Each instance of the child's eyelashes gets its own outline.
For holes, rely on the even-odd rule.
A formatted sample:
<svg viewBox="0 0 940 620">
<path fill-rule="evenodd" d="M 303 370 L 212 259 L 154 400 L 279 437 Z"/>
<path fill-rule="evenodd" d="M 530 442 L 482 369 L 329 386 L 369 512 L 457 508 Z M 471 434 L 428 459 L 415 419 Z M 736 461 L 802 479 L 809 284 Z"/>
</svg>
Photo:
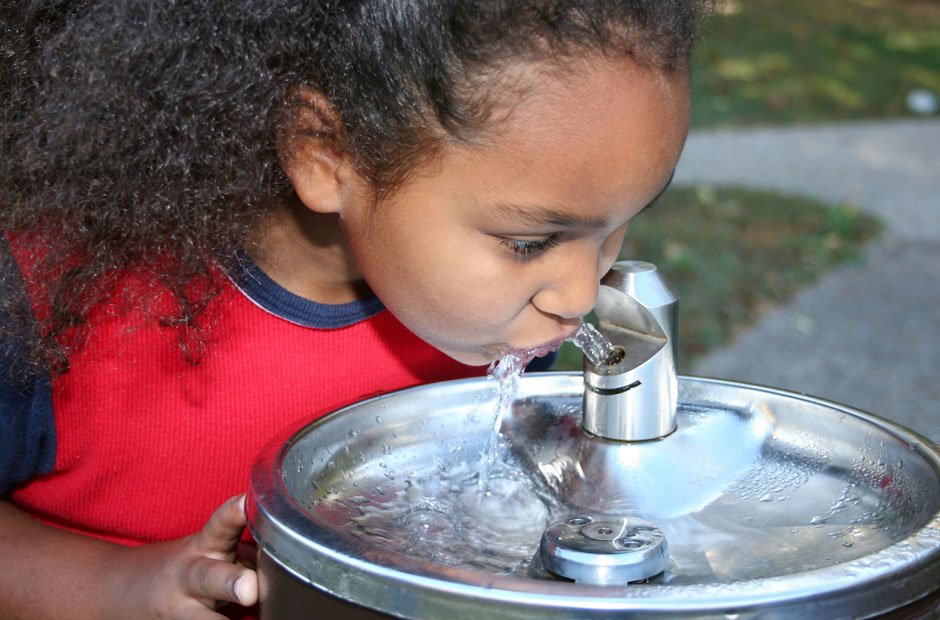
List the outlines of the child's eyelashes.
<svg viewBox="0 0 940 620">
<path fill-rule="evenodd" d="M 510 237 L 499 237 L 500 243 L 509 249 L 516 258 L 523 259 L 533 258 L 556 246 L 559 241 L 559 233 L 554 233 L 543 238 L 530 240 L 524 239 L 518 239 Z"/>
</svg>

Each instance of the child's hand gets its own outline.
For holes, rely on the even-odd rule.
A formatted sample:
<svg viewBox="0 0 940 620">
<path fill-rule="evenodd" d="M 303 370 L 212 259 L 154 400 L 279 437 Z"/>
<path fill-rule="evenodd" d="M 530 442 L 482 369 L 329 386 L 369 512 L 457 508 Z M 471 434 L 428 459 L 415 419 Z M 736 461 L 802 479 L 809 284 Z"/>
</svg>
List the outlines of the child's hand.
<svg viewBox="0 0 940 620">
<path fill-rule="evenodd" d="M 125 559 L 128 563 L 124 567 L 126 578 L 124 595 L 136 601 L 134 617 L 184 618 L 197 620 L 223 617 L 213 611 L 218 605 L 227 602 L 250 606 L 257 602 L 258 586 L 256 572 L 236 562 L 240 538 L 246 523 L 244 508 L 244 496 L 236 496 L 217 508 L 200 532 L 182 539 L 130 549 Z"/>
<path fill-rule="evenodd" d="M 227 501 L 217 508 L 200 531 L 181 539 L 136 547 L 125 547 L 46 525 L 30 517 L 8 502 L 0 500 L 0 564 L 14 568 L 0 571 L 0 618 L 30 619 L 71 618 L 75 620 L 176 619 L 220 619 L 214 608 L 225 601 L 252 606 L 258 599 L 257 573 L 238 562 L 239 541 L 246 522 L 243 495 Z"/>
</svg>

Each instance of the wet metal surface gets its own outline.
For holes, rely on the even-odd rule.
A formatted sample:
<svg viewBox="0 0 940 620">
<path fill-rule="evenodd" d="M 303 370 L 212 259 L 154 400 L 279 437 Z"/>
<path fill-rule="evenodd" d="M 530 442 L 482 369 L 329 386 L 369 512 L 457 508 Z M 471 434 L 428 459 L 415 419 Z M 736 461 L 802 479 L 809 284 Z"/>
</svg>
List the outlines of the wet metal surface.
<svg viewBox="0 0 940 620">
<path fill-rule="evenodd" d="M 940 460 L 932 443 L 878 418 L 831 403 L 767 388 L 685 377 L 679 380 L 678 430 L 662 440 L 629 444 L 592 438 L 579 427 L 583 383 L 580 374 L 552 373 L 523 377 L 511 414 L 503 418 L 500 467 L 484 485 L 474 472 L 490 442 L 494 385 L 481 379 L 426 386 L 354 405 L 270 446 L 254 468 L 249 516 L 253 533 L 277 564 L 296 578 L 343 599 L 407 618 L 456 617 L 453 610 L 467 608 L 487 618 L 727 617 L 814 618 L 867 617 L 899 608 L 932 592 L 940 581 Z M 665 571 L 641 583 L 606 585 L 572 582 L 554 576 L 535 561 L 543 534 L 555 523 L 585 515 L 608 515 L 651 522 L 669 543 Z"/>
</svg>

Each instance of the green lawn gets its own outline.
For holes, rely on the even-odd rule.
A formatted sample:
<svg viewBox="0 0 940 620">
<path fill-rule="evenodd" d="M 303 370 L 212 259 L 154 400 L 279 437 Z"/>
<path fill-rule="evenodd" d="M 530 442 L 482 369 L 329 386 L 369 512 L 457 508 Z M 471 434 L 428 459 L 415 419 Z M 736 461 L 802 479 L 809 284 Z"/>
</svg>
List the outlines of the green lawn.
<svg viewBox="0 0 940 620">
<path fill-rule="evenodd" d="M 896 117 L 910 115 L 906 102 L 908 93 L 915 88 L 928 89 L 940 97 L 940 1 L 928 0 L 727 0 L 717 14 L 710 17 L 701 31 L 693 65 L 693 127 L 704 127 Z"/>
</svg>

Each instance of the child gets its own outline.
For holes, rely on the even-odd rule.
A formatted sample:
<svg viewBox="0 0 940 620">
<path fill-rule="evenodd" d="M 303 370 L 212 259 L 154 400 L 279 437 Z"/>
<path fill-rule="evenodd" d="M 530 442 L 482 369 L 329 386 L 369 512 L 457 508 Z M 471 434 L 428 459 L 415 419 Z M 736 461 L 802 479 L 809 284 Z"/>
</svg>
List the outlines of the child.
<svg viewBox="0 0 940 620">
<path fill-rule="evenodd" d="M 594 305 L 599 280 L 616 258 L 628 221 L 656 198 L 669 182 L 688 128 L 688 61 L 697 6 L 684 1 L 512 0 L 176 0 L 26 1 L 8 3 L 2 10 L 2 263 L 0 267 L 0 494 L 0 618 L 214 618 L 219 610 L 236 615 L 257 601 L 258 587 L 249 554 L 239 552 L 245 521 L 242 497 L 253 457 L 273 434 L 382 391 L 475 374 L 502 351 L 557 347 Z"/>
</svg>

